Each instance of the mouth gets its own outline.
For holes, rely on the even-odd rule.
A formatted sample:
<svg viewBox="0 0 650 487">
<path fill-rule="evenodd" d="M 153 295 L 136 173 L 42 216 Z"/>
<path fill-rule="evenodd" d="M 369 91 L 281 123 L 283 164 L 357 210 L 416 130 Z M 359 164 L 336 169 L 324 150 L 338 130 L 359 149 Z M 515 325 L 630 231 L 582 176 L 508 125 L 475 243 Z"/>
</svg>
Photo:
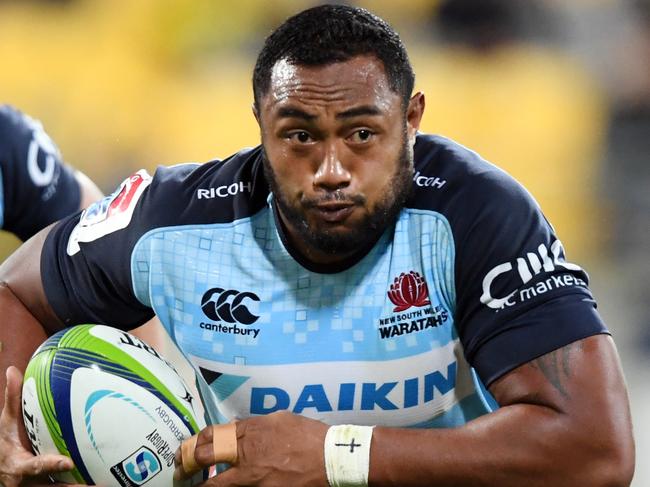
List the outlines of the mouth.
<svg viewBox="0 0 650 487">
<path fill-rule="evenodd" d="M 341 223 L 349 217 L 356 207 L 353 203 L 335 202 L 330 202 L 328 203 L 323 203 L 313 206 L 311 210 L 318 218 L 328 223 L 334 224 Z"/>
</svg>

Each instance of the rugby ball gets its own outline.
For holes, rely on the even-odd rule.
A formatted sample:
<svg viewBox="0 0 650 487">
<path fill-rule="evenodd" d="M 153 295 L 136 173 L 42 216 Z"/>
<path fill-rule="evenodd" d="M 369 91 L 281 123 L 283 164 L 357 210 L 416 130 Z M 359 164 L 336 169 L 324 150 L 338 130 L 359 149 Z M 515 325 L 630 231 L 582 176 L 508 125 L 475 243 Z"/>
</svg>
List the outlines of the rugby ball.
<svg viewBox="0 0 650 487">
<path fill-rule="evenodd" d="M 58 453 L 71 457 L 75 465 L 74 470 L 54 476 L 60 482 L 119 487 L 135 487 L 145 484 L 149 487 L 169 487 L 173 485 L 174 455 L 183 440 L 198 432 L 205 426 L 197 402 L 176 370 L 157 351 L 135 336 L 111 327 L 102 325 L 79 325 L 59 332 L 48 339 L 34 353 L 25 372 L 23 387 L 23 419 L 35 454 Z M 205 476 L 201 473 L 194 481 L 201 481 Z"/>
</svg>

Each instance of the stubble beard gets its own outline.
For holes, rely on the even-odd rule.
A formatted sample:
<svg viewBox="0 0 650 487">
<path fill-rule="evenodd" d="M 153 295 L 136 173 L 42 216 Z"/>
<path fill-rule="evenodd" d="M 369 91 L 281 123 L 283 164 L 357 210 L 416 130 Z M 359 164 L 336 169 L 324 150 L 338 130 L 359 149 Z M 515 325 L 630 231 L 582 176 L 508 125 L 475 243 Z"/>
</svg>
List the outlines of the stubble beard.
<svg viewBox="0 0 650 487">
<path fill-rule="evenodd" d="M 412 192 L 413 156 L 408 146 L 408 140 L 405 133 L 398 160 L 397 169 L 382 191 L 384 195 L 376 204 L 372 211 L 364 215 L 355 228 L 342 231 L 332 228 L 323 227 L 313 228 L 308 221 L 301 206 L 292 205 L 281 189 L 274 172 L 271 167 L 265 151 L 263 151 L 263 162 L 264 172 L 279 211 L 289 224 L 297 233 L 302 242 L 311 248 L 327 254 L 346 256 L 362 250 L 375 243 L 386 229 L 394 224 L 400 212 Z M 339 191 L 331 191 L 319 198 L 317 202 L 333 201 L 343 199 L 360 204 L 365 203 L 365 197 L 359 195 L 345 196 Z M 310 200 L 309 204 L 313 204 L 317 201 Z"/>
</svg>

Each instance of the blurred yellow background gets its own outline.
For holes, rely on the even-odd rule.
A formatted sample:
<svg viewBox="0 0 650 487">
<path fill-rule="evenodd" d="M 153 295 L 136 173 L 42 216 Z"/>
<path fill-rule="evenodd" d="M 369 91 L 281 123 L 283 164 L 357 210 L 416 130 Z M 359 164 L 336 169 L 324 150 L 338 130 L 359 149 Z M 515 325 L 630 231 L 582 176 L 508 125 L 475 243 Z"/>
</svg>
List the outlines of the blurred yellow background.
<svg viewBox="0 0 650 487">
<path fill-rule="evenodd" d="M 10 2 L 3 4 L 0 19 L 1 98 L 41 120 L 69 162 L 84 171 L 108 192 L 135 168 L 224 157 L 243 147 L 258 144 L 258 130 L 251 112 L 250 76 L 255 55 L 266 33 L 286 16 L 314 2 L 301 1 L 211 0 L 141 0 L 135 1 L 82 0 L 50 2 Z M 538 200 L 574 258 L 591 257 L 603 242 L 596 228 L 603 214 L 601 206 L 596 212 L 595 180 L 604 122 L 604 110 L 598 89 L 577 65 L 551 49 L 513 44 L 487 56 L 466 49 L 440 48 L 419 32 L 419 37 L 406 29 L 404 34 L 417 74 L 417 89 L 425 92 L 428 106 L 422 127 L 423 131 L 444 134 L 472 148 L 519 179 Z M 394 5 L 392 1 L 364 3 L 397 25 L 406 25 L 435 11 L 435 3 L 419 0 Z"/>
</svg>

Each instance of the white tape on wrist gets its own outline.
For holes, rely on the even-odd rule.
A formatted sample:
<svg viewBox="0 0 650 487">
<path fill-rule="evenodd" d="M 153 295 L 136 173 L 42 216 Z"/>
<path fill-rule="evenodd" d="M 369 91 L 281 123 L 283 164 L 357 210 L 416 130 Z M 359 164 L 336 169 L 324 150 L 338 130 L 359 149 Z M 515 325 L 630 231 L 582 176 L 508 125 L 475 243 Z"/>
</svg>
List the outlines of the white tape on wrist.
<svg viewBox="0 0 650 487">
<path fill-rule="evenodd" d="M 325 465 L 328 482 L 331 487 L 368 487 L 368 482 L 371 440 L 374 426 L 339 425 L 329 427 L 326 435 L 324 447 Z"/>
</svg>

